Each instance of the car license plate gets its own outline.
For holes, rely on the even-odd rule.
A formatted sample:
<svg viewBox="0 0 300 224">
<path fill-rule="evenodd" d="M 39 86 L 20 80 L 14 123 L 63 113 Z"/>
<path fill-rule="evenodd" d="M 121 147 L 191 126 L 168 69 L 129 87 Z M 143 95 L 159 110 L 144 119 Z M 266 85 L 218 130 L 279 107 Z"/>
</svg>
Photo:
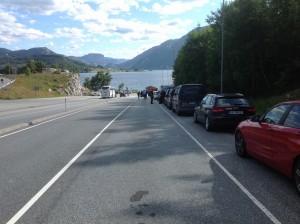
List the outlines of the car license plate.
<svg viewBox="0 0 300 224">
<path fill-rule="evenodd" d="M 190 105 L 195 105 L 195 102 L 189 102 Z"/>
<path fill-rule="evenodd" d="M 243 111 L 229 111 L 229 114 L 243 114 Z"/>
</svg>

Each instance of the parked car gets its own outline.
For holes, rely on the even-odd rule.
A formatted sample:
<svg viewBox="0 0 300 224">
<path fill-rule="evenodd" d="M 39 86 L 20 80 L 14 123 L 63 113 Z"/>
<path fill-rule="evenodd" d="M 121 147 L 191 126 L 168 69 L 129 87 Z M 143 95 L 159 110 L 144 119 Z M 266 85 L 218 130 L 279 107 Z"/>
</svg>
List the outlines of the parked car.
<svg viewBox="0 0 300 224">
<path fill-rule="evenodd" d="M 201 84 L 184 84 L 175 87 L 174 94 L 172 100 L 172 111 L 177 113 L 177 115 L 181 115 L 183 113 L 188 113 L 193 114 L 195 106 L 200 103 L 203 98 L 207 92 L 206 87 L 205 85 Z"/>
<path fill-rule="evenodd" d="M 175 86 L 168 85 L 166 86 L 161 86 L 160 96 L 159 101 L 160 104 L 162 104 L 166 105 L 165 97 L 166 97 L 168 91 L 169 93 L 169 89 L 175 88 L 173 87 Z"/>
<path fill-rule="evenodd" d="M 96 92 L 92 92 L 92 96 L 101 96 L 100 92 L 98 91 L 94 91 Z"/>
<path fill-rule="evenodd" d="M 171 103 L 169 103 L 171 98 L 171 93 L 173 96 L 173 92 L 172 94 L 173 91 L 174 93 L 173 88 L 170 88 L 166 90 L 166 93 L 164 99 L 164 105 L 169 108 L 169 106 L 167 106 Z"/>
<path fill-rule="evenodd" d="M 159 99 L 159 104 L 163 104 L 164 103 L 164 99 L 166 92 L 164 89 L 160 91 L 159 97 L 158 101 Z"/>
<path fill-rule="evenodd" d="M 195 107 L 194 116 L 194 121 L 204 123 L 206 130 L 210 131 L 215 127 L 219 126 L 220 127 L 236 127 L 240 122 L 249 118 L 255 114 L 255 109 L 249 102 L 242 94 L 207 94 L 199 105 Z"/>
<path fill-rule="evenodd" d="M 166 102 L 166 105 L 168 109 L 172 110 L 173 106 L 173 103 L 172 102 L 175 91 L 175 89 L 170 89 L 169 94 L 169 96 Z"/>
<path fill-rule="evenodd" d="M 163 104 L 166 106 L 169 95 L 169 93 L 170 89 L 167 89 L 163 100 Z"/>
<path fill-rule="evenodd" d="M 270 109 L 262 116 L 256 115 L 251 118 L 240 123 L 236 129 L 235 134 L 235 145 L 237 156 L 244 157 L 248 155 L 253 157 L 270 166 L 291 178 L 293 178 L 298 192 L 300 193 L 300 100 L 297 101 L 283 102 Z"/>
<path fill-rule="evenodd" d="M 154 99 L 157 100 L 158 100 L 160 95 L 160 91 L 155 91 L 153 93 L 154 95 Z"/>
</svg>

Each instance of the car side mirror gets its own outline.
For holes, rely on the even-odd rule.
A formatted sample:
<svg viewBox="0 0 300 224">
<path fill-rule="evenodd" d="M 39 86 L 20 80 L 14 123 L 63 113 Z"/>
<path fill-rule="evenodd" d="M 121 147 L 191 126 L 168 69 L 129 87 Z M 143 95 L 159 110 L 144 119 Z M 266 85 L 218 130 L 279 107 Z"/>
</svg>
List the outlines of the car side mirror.
<svg viewBox="0 0 300 224">
<path fill-rule="evenodd" d="M 259 122 L 261 117 L 260 115 L 255 115 L 251 117 L 250 120 L 250 121 L 255 122 Z"/>
</svg>

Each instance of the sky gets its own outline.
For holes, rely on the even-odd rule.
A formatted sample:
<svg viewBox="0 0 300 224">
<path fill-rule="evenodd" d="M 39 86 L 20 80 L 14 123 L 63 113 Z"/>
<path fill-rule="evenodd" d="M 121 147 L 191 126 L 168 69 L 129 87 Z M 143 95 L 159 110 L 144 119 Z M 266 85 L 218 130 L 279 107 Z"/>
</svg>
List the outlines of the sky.
<svg viewBox="0 0 300 224">
<path fill-rule="evenodd" d="M 149 49 L 162 43 L 167 40 L 180 38 L 199 25 L 203 26 L 207 25 L 206 21 L 207 17 L 213 11 L 217 11 L 221 6 L 223 0 L 0 0 L 0 48 L 5 48 L 13 51 L 38 47 L 46 47 L 58 54 L 62 54 L 66 56 L 82 56 L 91 53 L 99 53 L 107 57 L 122 59 L 131 59 Z"/>
</svg>

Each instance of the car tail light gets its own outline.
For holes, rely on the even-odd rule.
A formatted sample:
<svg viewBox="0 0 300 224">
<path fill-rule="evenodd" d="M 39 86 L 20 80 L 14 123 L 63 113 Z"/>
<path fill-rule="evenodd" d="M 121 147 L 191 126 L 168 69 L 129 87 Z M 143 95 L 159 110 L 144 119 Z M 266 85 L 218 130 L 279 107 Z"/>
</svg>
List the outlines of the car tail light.
<svg viewBox="0 0 300 224">
<path fill-rule="evenodd" d="M 211 112 L 216 113 L 220 113 L 225 112 L 225 109 L 219 108 L 213 108 Z"/>
<path fill-rule="evenodd" d="M 255 113 L 255 108 L 249 108 L 248 107 L 247 112 L 254 113 Z"/>
</svg>

